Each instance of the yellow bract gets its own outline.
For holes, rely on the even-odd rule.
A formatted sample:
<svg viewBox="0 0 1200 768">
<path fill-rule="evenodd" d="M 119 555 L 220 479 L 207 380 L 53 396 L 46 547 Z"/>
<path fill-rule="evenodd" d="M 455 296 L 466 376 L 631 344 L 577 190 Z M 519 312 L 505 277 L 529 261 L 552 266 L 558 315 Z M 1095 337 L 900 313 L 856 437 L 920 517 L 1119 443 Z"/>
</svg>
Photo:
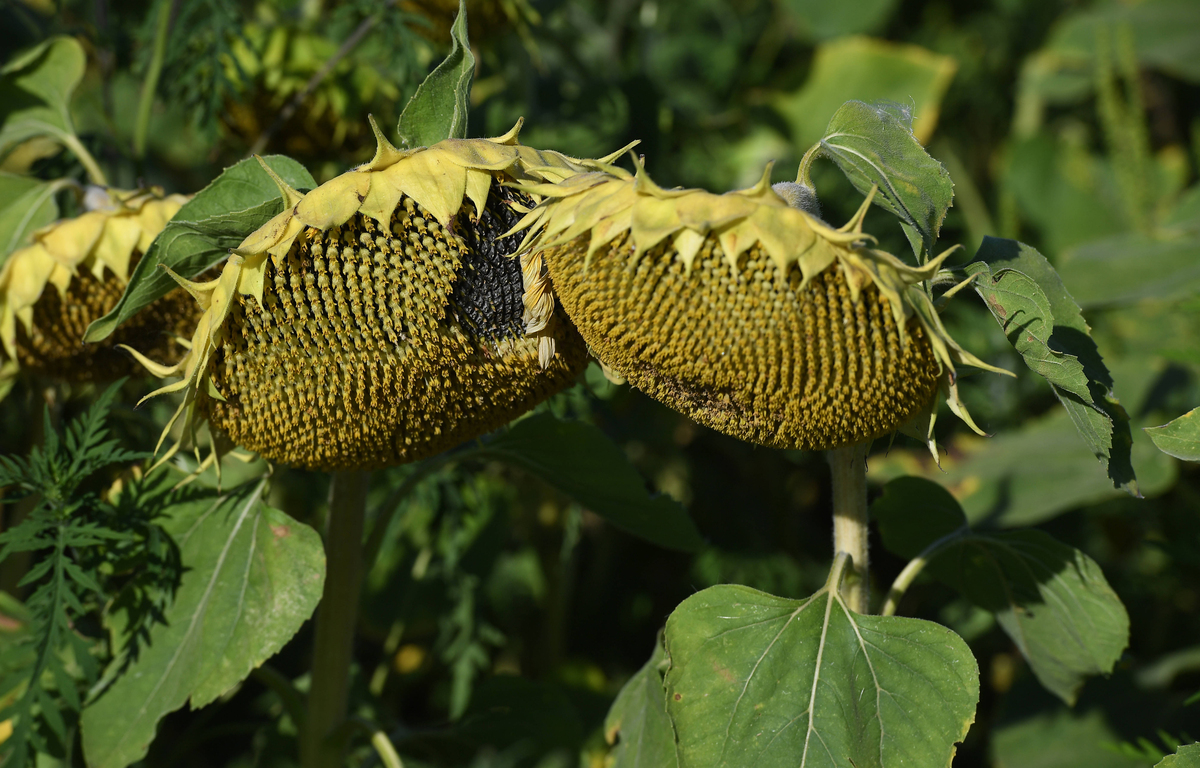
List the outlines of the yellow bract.
<svg viewBox="0 0 1200 768">
<path fill-rule="evenodd" d="M 277 179 L 285 199 L 285 210 L 243 240 L 216 280 L 199 284 L 176 277 L 204 308 L 187 356 L 176 367 L 144 362 L 159 376 L 182 374 L 183 379 L 150 395 L 183 390 L 186 396 L 171 424 L 186 412 L 189 433 L 205 419 L 224 436 L 271 459 L 317 468 L 384 466 L 425 457 L 498 426 L 571 382 L 587 359 L 582 341 L 556 306 L 541 262 L 513 259 L 516 237 L 504 245 L 496 241 L 534 201 L 506 184 L 552 182 L 599 167 L 596 163 L 535 150 L 517 143 L 518 126 L 495 139 L 443 141 L 431 147 L 405 151 L 394 148 L 372 123 L 379 144 L 373 160 L 302 195 Z"/>
<path fill-rule="evenodd" d="M 975 428 L 957 396 L 955 365 L 966 364 L 997 371 L 966 352 L 947 334 L 922 284 L 933 278 L 949 251 L 918 269 L 874 247 L 860 229 L 869 199 L 847 226 L 837 229 L 786 203 L 769 185 L 770 167 L 755 187 L 719 195 L 700 190 L 665 190 L 654 184 L 639 165 L 636 175 L 612 166 L 554 184 L 530 184 L 523 188 L 546 198 L 515 228 L 528 230 L 523 246 L 545 258 L 556 293 L 595 355 L 635 386 L 702 423 L 742 439 L 782 448 L 830 449 L 886 434 L 929 408 L 939 381 L 953 409 Z M 929 441 L 932 416 L 922 435 Z"/>
<path fill-rule="evenodd" d="M 87 379 L 91 362 L 80 359 L 82 334 L 87 324 L 109 310 L 121 294 L 133 264 L 145 253 L 153 241 L 188 198 L 182 195 L 164 195 L 160 189 L 134 192 L 111 190 L 94 194 L 102 198 L 98 207 L 76 218 L 60 221 L 34 233 L 33 244 L 13 252 L 0 269 L 0 342 L 6 355 L 28 367 L 44 368 L 53 373 L 76 373 Z M 53 285 L 57 292 L 47 293 L 47 285 Z M 164 329 L 160 323 L 154 331 L 160 335 Z"/>
</svg>

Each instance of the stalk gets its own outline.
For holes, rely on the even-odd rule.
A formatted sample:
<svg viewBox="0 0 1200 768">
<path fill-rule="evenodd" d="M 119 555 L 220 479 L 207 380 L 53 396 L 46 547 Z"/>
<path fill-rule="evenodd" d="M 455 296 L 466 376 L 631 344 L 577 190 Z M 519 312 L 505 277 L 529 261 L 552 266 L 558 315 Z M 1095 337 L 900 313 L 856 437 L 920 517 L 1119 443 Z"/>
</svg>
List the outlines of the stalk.
<svg viewBox="0 0 1200 768">
<path fill-rule="evenodd" d="M 870 441 L 830 450 L 827 455 L 832 470 L 834 555 L 844 553 L 851 558 L 851 567 L 842 585 L 841 592 L 849 607 L 857 613 L 867 613 L 869 609 L 869 595 L 868 516 L 866 498 L 866 455 Z"/>
<path fill-rule="evenodd" d="M 322 599 L 317 613 L 311 685 L 308 700 L 306 726 L 300 736 L 301 762 L 302 768 L 340 768 L 344 741 L 330 738 L 346 720 L 349 689 L 349 680 L 360 588 L 363 575 L 362 554 L 365 511 L 369 473 L 361 470 L 333 472 L 326 537 L 326 576 Z"/>
<path fill-rule="evenodd" d="M 149 122 L 157 86 L 165 60 L 165 52 L 170 26 L 172 3 L 164 0 L 160 5 L 151 59 L 146 74 L 140 98 L 136 120 L 133 147 L 135 159 L 141 160 L 145 155 Z"/>
<path fill-rule="evenodd" d="M 899 603 L 908 588 L 929 562 L 945 547 L 970 535 L 970 530 L 966 526 L 944 536 L 927 546 L 922 552 L 912 559 L 895 579 L 887 595 L 881 612 L 882 616 L 891 616 L 895 614 Z"/>
<path fill-rule="evenodd" d="M 108 186 L 107 178 L 95 157 L 91 154 L 74 133 L 67 133 L 57 137 L 76 157 L 84 167 L 91 182 L 99 186 Z"/>
</svg>

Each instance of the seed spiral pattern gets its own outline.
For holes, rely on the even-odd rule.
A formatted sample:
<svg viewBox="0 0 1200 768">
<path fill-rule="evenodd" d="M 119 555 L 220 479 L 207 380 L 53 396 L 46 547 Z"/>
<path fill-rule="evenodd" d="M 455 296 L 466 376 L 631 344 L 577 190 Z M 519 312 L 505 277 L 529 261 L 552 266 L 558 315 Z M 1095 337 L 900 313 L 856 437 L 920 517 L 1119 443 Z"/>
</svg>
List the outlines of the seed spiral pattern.
<svg viewBox="0 0 1200 768">
<path fill-rule="evenodd" d="M 595 354 L 645 393 L 703 424 L 741 439 L 771 447 L 821 449 L 860 442 L 892 431 L 931 401 L 941 372 L 921 323 L 909 319 L 907 344 L 902 345 L 888 300 L 870 283 L 864 285 L 856 303 L 838 263 L 834 263 L 802 286 L 802 271 L 793 263 L 784 283 L 775 264 L 759 244 L 744 251 L 734 271 L 715 236 L 705 238 L 690 271 L 665 241 L 635 260 L 628 232 L 598 250 L 585 268 L 588 239 L 586 235 L 543 252 L 559 298 Z"/>
<path fill-rule="evenodd" d="M 89 270 L 79 270 L 71 279 L 64 298 L 53 286 L 45 290 L 34 306 L 32 329 L 28 333 L 23 324 L 17 323 L 15 345 L 17 362 L 25 371 L 75 382 L 110 381 L 124 376 L 139 375 L 143 370 L 129 355 L 117 349 L 116 345 L 125 344 L 149 355 L 171 362 L 179 359 L 183 350 L 173 338 L 189 336 L 201 311 L 186 292 L 176 289 L 147 307 L 116 330 L 111 338 L 99 344 L 82 344 L 83 335 L 90 323 L 105 314 L 114 307 L 125 289 L 125 282 L 107 270 L 100 280 Z M 141 254 L 135 251 L 132 261 L 135 265 Z"/>
<path fill-rule="evenodd" d="M 586 362 L 586 348 L 559 309 L 556 320 L 570 331 L 561 335 L 557 354 L 545 370 L 538 362 L 538 339 L 524 335 L 521 269 L 511 255 L 520 238 L 496 239 L 508 228 L 510 191 L 494 182 L 482 221 L 464 206 L 446 228 L 410 197 L 401 197 L 388 230 L 362 213 L 324 231 L 310 227 L 298 236 L 283 260 L 267 263 L 262 306 L 253 296 L 237 295 L 211 366 L 211 383 L 223 399 L 203 395 L 199 403 L 211 425 L 236 443 L 274 460 L 310 468 L 372 468 L 421 459 L 500 426 L 572 382 Z"/>
</svg>

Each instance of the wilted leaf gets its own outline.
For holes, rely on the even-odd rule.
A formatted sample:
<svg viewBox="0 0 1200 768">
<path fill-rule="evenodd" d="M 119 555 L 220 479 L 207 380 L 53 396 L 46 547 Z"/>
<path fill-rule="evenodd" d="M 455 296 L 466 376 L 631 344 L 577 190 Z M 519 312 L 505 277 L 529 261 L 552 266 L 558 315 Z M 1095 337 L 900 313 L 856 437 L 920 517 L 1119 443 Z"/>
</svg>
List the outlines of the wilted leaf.
<svg viewBox="0 0 1200 768">
<path fill-rule="evenodd" d="M 605 737 L 609 744 L 615 744 L 610 756 L 613 761 L 609 768 L 673 768 L 678 765 L 675 748 L 674 734 L 667 711 L 663 678 L 663 669 L 666 655 L 661 643 L 656 641 L 654 651 L 649 661 L 627 681 L 612 704 L 605 721 Z"/>
<path fill-rule="evenodd" d="M 928 570 L 941 581 L 954 588 L 978 606 L 995 614 L 999 624 L 1015 643 L 1044 687 L 1071 705 L 1087 677 L 1109 673 L 1128 643 L 1129 620 L 1123 604 L 1107 583 L 1099 566 L 1082 552 L 1057 541 L 1039 530 L 978 533 L 965 527 L 965 517 L 951 495 L 941 485 L 919 478 L 902 478 L 889 483 L 871 509 L 888 549 L 911 559 L 939 539 L 943 541 L 929 556 Z"/>
<path fill-rule="evenodd" d="M 850 37 L 822 45 L 817 49 L 811 76 L 798 91 L 777 97 L 772 103 L 790 126 L 795 145 L 809 147 L 823 136 L 829 118 L 849 99 L 866 102 L 891 101 L 911 108 L 915 136 L 922 144 L 929 140 L 936 126 L 941 101 L 957 68 L 954 60 L 917 46 L 897 44 L 864 37 Z"/>
<path fill-rule="evenodd" d="M 1054 269 L 1037 250 L 1016 241 L 986 237 L 975 257 L 981 260 L 966 267 L 969 274 L 976 275 L 975 288 L 1028 366 L 1048 380 L 1092 452 L 1100 459 L 1114 485 L 1137 496 L 1137 484 L 1130 456 L 1132 441 L 1126 413 L 1112 393 L 1113 381 L 1090 335 L 1091 330 Z"/>
<path fill-rule="evenodd" d="M 690 766 L 746 768 L 877 766 L 882 765 L 949 766 L 956 748 L 973 721 L 979 691 L 977 663 L 963 640 L 946 628 L 923 620 L 853 614 L 829 585 L 805 600 L 782 599 L 743 586 L 723 585 L 709 588 L 685 600 L 669 617 L 665 636 L 670 665 L 666 676 L 667 706 L 677 735 L 680 764 Z"/>
<path fill-rule="evenodd" d="M 623 452 L 595 427 L 581 422 L 560 420 L 548 415 L 536 415 L 517 422 L 511 429 L 500 433 L 487 444 L 484 454 L 524 468 L 623 530 L 667 548 L 695 552 L 703 544 L 699 534 L 683 507 L 667 496 L 649 494 L 643 479 L 629 463 Z"/>
<path fill-rule="evenodd" d="M 871 104 L 851 100 L 841 107 L 833 116 L 820 143 L 824 154 L 832 159 L 860 192 L 866 194 L 875 185 L 879 190 L 875 202 L 898 217 L 904 225 L 920 235 L 916 240 L 927 254 L 931 252 L 953 198 L 953 186 L 946 168 L 926 152 L 912 132 L 912 117 L 902 105 L 886 102 Z"/>
<path fill-rule="evenodd" d="M 1193 462 L 1200 461 L 1200 409 L 1195 409 L 1162 426 L 1144 429 L 1156 446 L 1165 453 L 1180 459 Z"/>
<path fill-rule="evenodd" d="M 84 342 L 93 343 L 106 339 L 116 328 L 143 308 L 177 287 L 177 283 L 159 265 L 165 265 L 183 277 L 192 278 L 225 259 L 230 249 L 238 246 L 246 236 L 281 212 L 283 204 L 279 189 L 255 158 L 250 158 L 231 166 L 179 210 L 134 269 L 119 301 L 107 314 L 91 323 L 84 336 Z M 262 159 L 281 177 L 296 189 L 310 189 L 317 186 L 308 171 L 296 161 L 284 156 L 269 156 Z"/>
<path fill-rule="evenodd" d="M 428 146 L 448 138 L 465 138 L 467 134 L 470 93 L 475 65 L 475 58 L 469 46 L 465 0 L 460 0 L 458 13 L 451 29 L 451 50 L 445 59 L 426 77 L 409 101 L 399 119 L 398 132 L 403 146 L 409 148 Z"/>
<path fill-rule="evenodd" d="M 0 69 L 0 157 L 25 140 L 40 136 L 48 136 L 65 143 L 74 140 L 74 129 L 69 110 L 70 100 L 84 73 L 86 60 L 82 46 L 74 38 L 62 36 L 53 38 L 19 55 Z"/>
<path fill-rule="evenodd" d="M 145 755 L 160 719 L 189 700 L 196 709 L 220 697 L 281 648 L 311 615 L 321 597 L 324 577 L 324 552 L 318 533 L 261 501 L 266 481 L 258 481 L 224 495 L 182 503 L 169 510 L 164 527 L 178 544 L 185 572 L 174 601 L 136 659 L 100 698 L 85 709 L 82 716 L 83 743 L 89 767 L 122 768 Z"/>
<path fill-rule="evenodd" d="M 54 221 L 58 216 L 59 209 L 55 197 L 57 192 L 73 182 L 63 180 L 48 182 L 33 178 L 0 172 L 0 264 L 15 250 L 30 243 L 34 231 Z"/>
</svg>

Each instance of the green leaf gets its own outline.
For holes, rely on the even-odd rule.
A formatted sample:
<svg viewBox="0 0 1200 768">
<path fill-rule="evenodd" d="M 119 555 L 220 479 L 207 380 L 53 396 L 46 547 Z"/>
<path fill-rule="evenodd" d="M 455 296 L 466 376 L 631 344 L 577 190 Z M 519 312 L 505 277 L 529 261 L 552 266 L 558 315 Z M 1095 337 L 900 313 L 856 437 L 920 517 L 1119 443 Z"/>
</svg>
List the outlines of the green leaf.
<svg viewBox="0 0 1200 768">
<path fill-rule="evenodd" d="M 882 494 L 870 505 L 871 516 L 876 520 L 886 549 L 904 558 L 914 558 L 932 543 L 952 534 L 969 530 L 968 522 L 958 501 L 941 485 L 923 478 L 909 476 L 895 479 L 885 485 Z"/>
<path fill-rule="evenodd" d="M 973 721 L 979 691 L 977 665 L 964 641 L 945 627 L 917 619 L 854 614 L 829 584 L 805 600 L 782 599 L 737 584 L 711 587 L 685 600 L 668 619 L 665 636 L 670 665 L 666 675 L 667 706 L 677 733 L 680 765 L 773 768 L 900 765 L 949 766 L 956 748 Z M 836 585 L 838 567 L 829 581 Z"/>
<path fill-rule="evenodd" d="M 159 265 L 164 265 L 186 278 L 192 278 L 219 263 L 252 232 L 282 211 L 283 203 L 278 187 L 256 159 L 250 158 L 231 166 L 179 210 L 134 269 L 120 299 L 107 314 L 91 323 L 84 336 L 84 342 L 94 343 L 105 339 L 123 323 L 143 308 L 177 287 L 177 283 Z M 284 156 L 267 156 L 262 159 L 289 185 L 301 190 L 315 188 L 316 183 L 306 169 L 296 161 Z"/>
<path fill-rule="evenodd" d="M 650 660 L 626 682 L 611 706 L 605 721 L 605 738 L 609 744 L 615 744 L 610 756 L 609 768 L 673 768 L 679 764 L 676 755 L 674 734 L 667 711 L 663 677 L 666 655 L 661 643 L 657 640 Z"/>
<path fill-rule="evenodd" d="M 447 138 L 465 138 L 467 134 L 469 103 L 475 60 L 468 41 L 465 0 L 460 0 L 458 13 L 451 29 L 451 49 L 448 55 L 420 85 L 407 104 L 399 120 L 398 133 L 403 146 L 409 148 L 432 145 Z"/>
<path fill-rule="evenodd" d="M 1193 462 L 1200 461 L 1200 409 L 1193 410 L 1164 425 L 1144 429 L 1156 446 L 1163 452 L 1180 459 Z"/>
<path fill-rule="evenodd" d="M 59 209 L 55 196 L 58 191 L 73 184 L 68 180 L 44 181 L 33 178 L 0 172 L 0 264 L 14 251 L 32 242 L 32 232 L 52 222 L 58 217 Z"/>
<path fill-rule="evenodd" d="M 145 755 L 160 719 L 189 700 L 196 709 L 220 697 L 281 648 L 311 615 L 322 593 L 325 558 L 318 533 L 261 501 L 266 482 L 261 480 L 218 497 L 208 497 L 182 503 L 169 510 L 163 526 L 178 544 L 185 571 L 173 604 L 165 611 L 164 622 L 151 629 L 148 643 L 126 671 L 102 696 L 84 710 L 82 721 L 83 743 L 89 767 L 122 768 Z"/>
<path fill-rule="evenodd" d="M 1080 507 L 1124 495 L 1114 488 L 1104 470 L 1078 436 L 1078 431 L 1065 409 L 1052 409 L 1047 415 L 1030 419 L 1016 429 L 1006 430 L 986 440 L 969 435 L 951 436 L 940 467 L 926 460 L 928 449 L 895 450 L 871 461 L 869 479 L 881 483 L 905 475 L 918 474 L 952 489 L 972 524 L 986 523 L 990 527 L 1008 528 L 1039 523 Z M 1136 440 L 1131 454 L 1141 492 L 1151 497 L 1169 490 L 1178 475 L 1178 463 L 1155 448 L 1149 438 Z"/>
<path fill-rule="evenodd" d="M 1082 552 L 1036 530 L 978 533 L 961 526 L 965 518 L 951 495 L 938 484 L 919 478 L 904 478 L 888 484 L 882 497 L 871 507 L 888 549 L 909 558 L 949 533 L 929 556 L 928 571 L 981 608 L 994 613 L 999 624 L 1015 643 L 1044 687 L 1071 705 L 1084 681 L 1090 676 L 1109 673 L 1128 642 L 1129 618 L 1120 600 L 1107 583 L 1099 566 Z"/>
<path fill-rule="evenodd" d="M 865 103 L 860 101 L 848 101 L 834 114 L 820 143 L 824 154 L 833 160 L 857 189 L 865 195 L 874 185 L 879 187 L 875 202 L 898 217 L 905 226 L 914 229 L 925 253 L 930 253 L 953 197 L 953 186 L 946 168 L 926 152 L 912 132 L 912 116 L 904 106 L 890 102 Z"/>
<path fill-rule="evenodd" d="M 1094 708 L 1086 712 L 1058 708 L 1029 715 L 1023 712 L 1020 720 L 996 725 L 991 742 L 991 755 L 995 768 L 1144 768 L 1146 764 L 1123 755 L 1110 746 L 1119 740 L 1118 734 L 1108 723 L 1103 710 Z"/>
<path fill-rule="evenodd" d="M 828 120 L 849 98 L 866 102 L 890 101 L 911 106 L 915 136 L 920 143 L 928 141 L 936 126 L 941 101 L 956 71 L 954 60 L 917 46 L 897 44 L 864 37 L 850 37 L 824 44 L 817 48 L 811 76 L 797 92 L 777 96 L 772 102 L 789 126 L 795 145 L 809 147 L 824 135 Z"/>
<path fill-rule="evenodd" d="M 975 257 L 981 260 L 968 266 L 967 272 L 978 277 L 973 285 L 1028 366 L 1049 382 L 1093 454 L 1101 461 L 1115 486 L 1137 496 L 1137 483 L 1130 456 L 1132 442 L 1127 415 L 1113 394 L 1113 380 L 1100 355 L 1079 308 L 1048 261 L 1036 249 L 1017 241 L 986 237 Z"/>
<path fill-rule="evenodd" d="M 1122 305 L 1147 299 L 1170 300 L 1193 296 L 1200 292 L 1200 229 L 1187 232 L 1166 233 L 1152 236 L 1138 233 L 1118 235 L 1087 243 L 1064 252 L 1058 267 L 1063 280 L 1072 286 L 1072 294 L 1083 307 Z"/>
<path fill-rule="evenodd" d="M 0 72 L 0 158 L 17 145 L 33 137 L 48 136 L 64 143 L 72 143 L 75 132 L 69 110 L 70 100 L 85 71 L 86 58 L 82 47 L 73 37 L 54 37 L 10 60 Z"/>
<path fill-rule="evenodd" d="M 1200 744 L 1192 744 L 1181 746 L 1175 754 L 1166 757 L 1156 764 L 1155 768 L 1200 768 Z"/>
<path fill-rule="evenodd" d="M 1057 254 L 1086 242 L 1125 232 L 1128 228 L 1123 207 L 1116 193 L 1106 194 L 1101 181 L 1112 176 L 1113 170 L 1106 160 L 1091 153 L 1086 148 L 1057 137 L 1039 134 L 1024 140 L 1014 141 L 1007 153 L 1003 182 L 1004 189 L 1013 196 L 1023 220 L 1035 225 L 1046 252 Z M 1094 80 L 1094 73 L 1089 68 L 1087 80 Z"/>
<path fill-rule="evenodd" d="M 792 22 L 798 26 L 803 37 L 816 40 L 827 40 L 850 35 L 874 32 L 884 25 L 892 15 L 898 3 L 894 0 L 864 0 L 854 3 L 839 3 L 822 0 L 786 0 L 782 4 L 783 9 L 788 13 Z"/>
<path fill-rule="evenodd" d="M 485 454 L 524 468 L 623 530 L 666 548 L 687 551 L 698 551 L 703 542 L 691 519 L 680 504 L 668 497 L 648 493 L 643 479 L 629 463 L 623 452 L 596 427 L 580 422 L 559 420 L 547 414 L 538 414 L 517 422 L 509 430 L 500 433 L 486 445 Z"/>
<path fill-rule="evenodd" d="M 1200 6 L 1191 0 L 1150 0 L 1132 5 L 1104 4 L 1066 16 L 1054 32 L 1047 47 L 1065 68 L 1090 70 L 1095 51 L 1097 28 L 1102 26 L 1111 29 L 1128 28 L 1139 61 L 1177 77 L 1195 83 L 1200 82 L 1200 41 L 1193 32 L 1200 24 Z"/>
</svg>

